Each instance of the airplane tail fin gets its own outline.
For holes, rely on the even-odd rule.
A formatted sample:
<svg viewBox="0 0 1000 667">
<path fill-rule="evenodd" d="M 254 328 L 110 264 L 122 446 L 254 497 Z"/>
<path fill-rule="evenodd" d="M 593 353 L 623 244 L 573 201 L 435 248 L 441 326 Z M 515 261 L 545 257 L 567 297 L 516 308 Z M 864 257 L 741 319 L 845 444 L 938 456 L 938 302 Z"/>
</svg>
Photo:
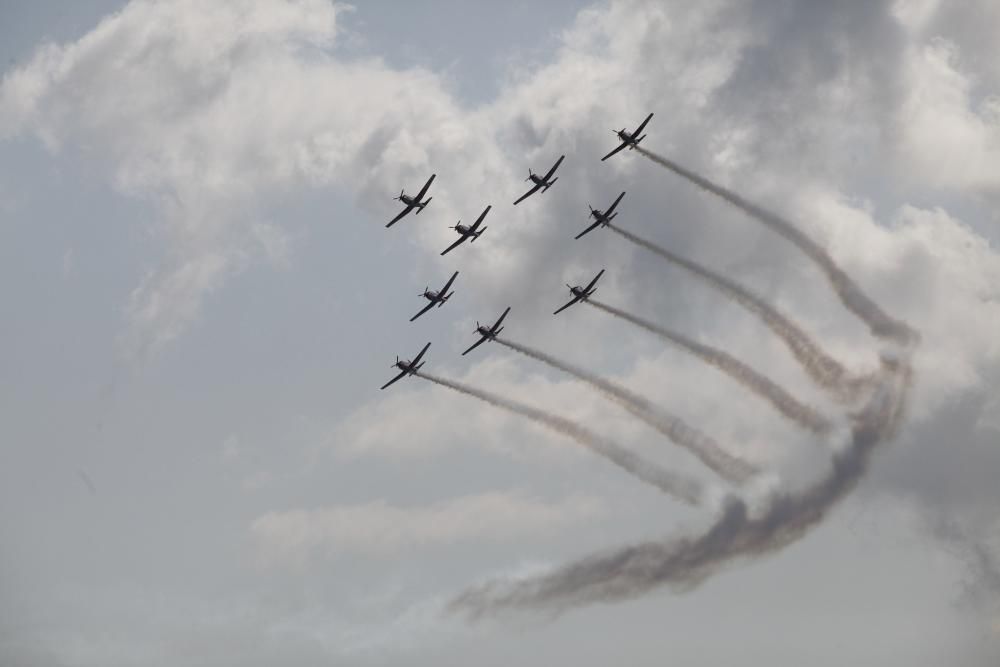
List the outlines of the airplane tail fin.
<svg viewBox="0 0 1000 667">
<path fill-rule="evenodd" d="M 421 204 L 417 206 L 417 210 L 415 214 L 415 215 L 419 215 L 419 214 L 424 208 L 427 204 L 429 204 L 432 199 L 432 197 L 430 197 Z"/>
<path fill-rule="evenodd" d="M 558 177 L 557 177 L 553 179 L 543 188 L 542 192 L 544 192 L 555 183 L 558 179 Z"/>
<path fill-rule="evenodd" d="M 455 292 L 451 292 L 445 295 L 439 300 L 438 307 L 441 307 L 454 293 Z"/>
</svg>

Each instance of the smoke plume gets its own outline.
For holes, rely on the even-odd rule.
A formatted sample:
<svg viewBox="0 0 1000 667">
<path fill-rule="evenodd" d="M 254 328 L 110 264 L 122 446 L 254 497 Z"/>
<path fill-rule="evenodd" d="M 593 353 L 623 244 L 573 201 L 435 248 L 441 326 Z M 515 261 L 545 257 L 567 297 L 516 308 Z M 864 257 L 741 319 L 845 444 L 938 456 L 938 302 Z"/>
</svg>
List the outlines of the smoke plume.
<svg viewBox="0 0 1000 667">
<path fill-rule="evenodd" d="M 894 368 L 884 368 L 877 387 L 860 413 L 854 416 L 849 446 L 832 457 L 830 469 L 822 480 L 801 493 L 777 493 L 770 496 L 759 513 L 754 514 L 741 499 L 728 498 L 718 518 L 701 535 L 646 542 L 588 557 L 561 567 L 550 573 L 529 579 L 496 581 L 467 590 L 450 603 L 451 610 L 474 618 L 512 608 L 560 610 L 579 604 L 616 601 L 634 597 L 663 584 L 679 590 L 690 590 L 733 561 L 760 556 L 776 551 L 797 540 L 823 520 L 832 507 L 855 487 L 865 472 L 876 445 L 885 439 L 892 427 L 893 416 L 908 390 L 907 373 L 901 370 L 908 362 Z"/>
<path fill-rule="evenodd" d="M 722 478 L 741 485 L 757 472 L 755 468 L 722 449 L 713 439 L 691 427 L 679 418 L 663 412 L 647 400 L 616 384 L 544 353 L 506 339 L 495 337 L 495 341 L 513 350 L 567 373 L 591 385 L 619 404 L 635 416 L 651 426 L 677 444 L 690 452 Z"/>
<path fill-rule="evenodd" d="M 776 383 L 733 356 L 719 349 L 695 341 L 683 335 L 591 298 L 586 303 L 640 327 L 676 345 L 726 374 L 760 397 L 766 400 L 780 413 L 802 427 L 818 435 L 826 434 L 831 430 L 832 424 L 816 410 L 800 402 Z"/>
<path fill-rule="evenodd" d="M 763 299 L 731 280 L 696 263 L 610 223 L 608 228 L 632 242 L 653 252 L 669 262 L 686 270 L 722 292 L 734 301 L 756 315 L 784 342 L 798 362 L 813 381 L 841 402 L 850 402 L 856 399 L 859 391 L 871 383 L 870 378 L 853 378 L 842 365 L 827 354 L 803 331 L 787 317 L 778 311 Z"/>
<path fill-rule="evenodd" d="M 415 372 L 417 376 L 488 403 L 543 425 L 578 442 L 617 465 L 642 481 L 652 485 L 676 499 L 691 505 L 699 505 L 703 496 L 702 485 L 697 480 L 665 469 L 622 447 L 614 442 L 562 417 L 472 387 L 423 372 Z"/>
<path fill-rule="evenodd" d="M 695 173 L 666 158 L 636 146 L 639 153 L 738 208 L 754 219 L 762 223 L 795 245 L 821 269 L 843 305 L 863 321 L 875 336 L 904 344 L 915 342 L 918 338 L 916 332 L 906 324 L 888 315 L 858 287 L 856 283 L 838 266 L 824 249 L 788 221 L 776 214 L 746 200 L 738 194 Z"/>
</svg>

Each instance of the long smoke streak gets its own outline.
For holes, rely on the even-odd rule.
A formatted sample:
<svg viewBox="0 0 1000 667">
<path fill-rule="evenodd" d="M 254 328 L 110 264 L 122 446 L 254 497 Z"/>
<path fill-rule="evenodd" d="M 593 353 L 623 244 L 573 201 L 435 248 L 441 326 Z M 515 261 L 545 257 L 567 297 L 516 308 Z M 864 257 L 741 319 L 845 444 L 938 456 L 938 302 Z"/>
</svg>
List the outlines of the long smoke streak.
<svg viewBox="0 0 1000 667">
<path fill-rule="evenodd" d="M 726 374 L 760 397 L 766 400 L 783 415 L 802 427 L 819 435 L 827 434 L 832 428 L 832 423 L 814 409 L 800 402 L 776 383 L 733 356 L 721 350 L 695 341 L 681 334 L 665 328 L 592 298 L 585 301 L 590 305 L 622 319 L 648 331 L 678 346 Z"/>
<path fill-rule="evenodd" d="M 598 602 L 609 602 L 634 597 L 662 584 L 688 591 L 733 561 L 768 554 L 796 541 L 824 519 L 830 510 L 855 487 L 867 469 L 874 448 L 890 434 L 895 415 L 907 392 L 909 373 L 906 360 L 896 367 L 884 366 L 879 385 L 860 414 L 854 417 L 850 446 L 833 457 L 831 469 L 823 479 L 804 492 L 772 494 L 761 513 L 754 516 L 742 500 L 728 499 L 718 519 L 701 535 L 661 541 L 650 541 L 585 558 L 559 568 L 552 573 L 529 579 L 497 581 L 467 590 L 450 603 L 451 610 L 474 618 L 512 608 L 562 610 L 575 605 Z"/>
<path fill-rule="evenodd" d="M 495 341 L 511 349 L 571 375 L 593 386 L 618 403 L 632 414 L 693 454 L 714 472 L 728 481 L 741 485 L 757 472 L 755 468 L 725 451 L 713 439 L 691 427 L 679 418 L 665 413 L 645 399 L 618 385 L 542 352 L 497 336 Z"/>
<path fill-rule="evenodd" d="M 848 402 L 857 399 L 858 391 L 871 382 L 868 378 L 852 378 L 841 364 L 828 355 L 800 328 L 763 299 L 733 281 L 690 260 L 684 258 L 660 246 L 612 224 L 607 224 L 609 228 L 634 243 L 647 249 L 702 279 L 760 318 L 783 341 L 812 380 L 838 400 Z"/>
<path fill-rule="evenodd" d="M 437 384 L 479 399 L 492 405 L 532 420 L 574 440 L 614 463 L 640 480 L 652 485 L 671 496 L 690 505 L 697 505 L 701 503 L 703 495 L 702 485 L 696 480 L 665 469 L 620 446 L 616 443 L 566 419 L 467 385 L 422 372 L 415 372 L 417 376 Z"/>
<path fill-rule="evenodd" d="M 636 146 L 639 153 L 738 208 L 791 242 L 818 265 L 827 278 L 843 305 L 863 321 L 875 336 L 904 344 L 917 341 L 918 336 L 914 330 L 906 324 L 888 315 L 836 264 L 826 250 L 789 222 L 776 214 L 748 201 L 736 193 L 664 157 Z"/>
</svg>

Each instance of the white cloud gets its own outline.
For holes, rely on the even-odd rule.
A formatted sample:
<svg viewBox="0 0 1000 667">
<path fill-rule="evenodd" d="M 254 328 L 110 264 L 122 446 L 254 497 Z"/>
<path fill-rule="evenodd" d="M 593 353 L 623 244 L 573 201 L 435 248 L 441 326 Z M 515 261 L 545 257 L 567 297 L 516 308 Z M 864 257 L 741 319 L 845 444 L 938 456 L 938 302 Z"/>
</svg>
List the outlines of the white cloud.
<svg viewBox="0 0 1000 667">
<path fill-rule="evenodd" d="M 594 497 L 574 496 L 555 502 L 544 501 L 519 492 L 507 493 L 488 493 L 457 498 L 429 505 L 416 507 L 396 506 L 383 501 L 354 505 L 267 513 L 254 520 L 250 528 L 263 564 L 300 564 L 314 557 L 329 557 L 341 553 L 373 554 L 384 557 L 397 557 L 412 553 L 415 548 L 469 541 L 506 541 L 545 534 L 601 517 L 605 513 L 604 503 Z"/>
</svg>

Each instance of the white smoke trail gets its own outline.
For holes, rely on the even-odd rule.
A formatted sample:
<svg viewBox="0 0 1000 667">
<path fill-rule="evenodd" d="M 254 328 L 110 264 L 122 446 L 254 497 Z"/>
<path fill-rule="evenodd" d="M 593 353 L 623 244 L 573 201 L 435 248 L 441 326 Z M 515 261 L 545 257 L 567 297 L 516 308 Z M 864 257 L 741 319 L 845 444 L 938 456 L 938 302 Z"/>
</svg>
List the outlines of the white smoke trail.
<svg viewBox="0 0 1000 667">
<path fill-rule="evenodd" d="M 688 425 L 680 418 L 664 413 L 645 399 L 614 383 L 539 351 L 497 336 L 495 341 L 513 350 L 570 374 L 598 389 L 621 405 L 632 414 L 654 428 L 677 444 L 693 454 L 714 472 L 727 481 L 740 485 L 757 473 L 756 468 L 727 452 L 712 439 Z"/>
<path fill-rule="evenodd" d="M 763 299 L 731 280 L 721 275 L 613 224 L 609 224 L 608 228 L 636 244 L 649 250 L 675 265 L 688 271 L 717 289 L 737 303 L 756 315 L 782 340 L 811 379 L 838 401 L 849 403 L 857 400 L 859 393 L 871 385 L 871 378 L 858 378 L 850 376 L 842 365 L 827 354 L 803 331 L 786 316 L 781 313 Z"/>
<path fill-rule="evenodd" d="M 586 303 L 642 328 L 678 346 L 728 375 L 757 395 L 765 399 L 783 415 L 802 427 L 818 435 L 825 435 L 832 430 L 832 423 L 813 408 L 802 403 L 774 382 L 738 359 L 721 350 L 695 341 L 681 334 L 665 328 L 597 300 L 590 298 Z"/>
<path fill-rule="evenodd" d="M 748 201 L 736 193 L 664 157 L 636 146 L 639 153 L 736 207 L 793 243 L 821 269 L 844 306 L 867 324 L 873 335 L 904 344 L 915 342 L 920 338 L 909 325 L 888 315 L 869 297 L 858 286 L 833 260 L 826 250 L 789 222 L 776 214 Z"/>
<path fill-rule="evenodd" d="M 700 505 L 704 494 L 701 483 L 694 479 L 663 468 L 622 447 L 609 439 L 599 435 L 569 420 L 470 386 L 423 372 L 415 372 L 417 376 L 527 418 L 571 438 L 612 462 L 642 481 L 652 485 L 676 499 L 691 505 Z"/>
</svg>

